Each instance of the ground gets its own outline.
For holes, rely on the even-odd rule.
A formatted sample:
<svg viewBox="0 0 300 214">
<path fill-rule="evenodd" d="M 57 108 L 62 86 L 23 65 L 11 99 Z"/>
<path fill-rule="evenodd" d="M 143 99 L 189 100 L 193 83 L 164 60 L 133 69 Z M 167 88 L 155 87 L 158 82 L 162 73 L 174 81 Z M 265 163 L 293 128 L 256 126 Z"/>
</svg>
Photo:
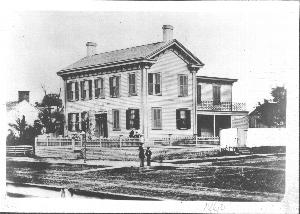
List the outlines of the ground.
<svg viewBox="0 0 300 214">
<path fill-rule="evenodd" d="M 137 162 L 120 163 L 112 162 L 98 161 L 97 164 L 88 161 L 87 164 L 83 164 L 82 160 L 74 162 L 68 161 L 33 159 L 24 160 L 20 161 L 17 157 L 13 158 L 7 158 L 7 180 L 18 183 L 26 183 L 55 186 L 98 192 L 105 192 L 149 197 L 161 200 L 171 199 L 176 200 L 207 200 L 230 201 L 281 201 L 284 195 L 285 183 L 285 155 L 257 155 L 237 157 L 221 157 L 201 159 L 185 160 L 174 160 L 167 162 L 159 163 L 155 162 L 151 168 L 139 168 Z"/>
</svg>

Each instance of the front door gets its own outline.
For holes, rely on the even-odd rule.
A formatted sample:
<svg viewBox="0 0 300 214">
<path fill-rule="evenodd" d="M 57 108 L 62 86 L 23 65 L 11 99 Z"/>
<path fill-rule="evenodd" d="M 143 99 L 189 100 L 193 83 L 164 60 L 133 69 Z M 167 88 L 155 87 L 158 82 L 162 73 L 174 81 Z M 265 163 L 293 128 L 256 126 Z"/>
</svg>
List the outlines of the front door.
<svg viewBox="0 0 300 214">
<path fill-rule="evenodd" d="M 239 128 L 237 128 L 237 146 L 240 147 L 246 147 L 247 135 L 247 129 Z"/>
<path fill-rule="evenodd" d="M 96 137 L 108 137 L 107 126 L 107 113 L 103 113 L 101 114 L 96 114 L 95 117 L 96 122 L 95 133 Z"/>
</svg>

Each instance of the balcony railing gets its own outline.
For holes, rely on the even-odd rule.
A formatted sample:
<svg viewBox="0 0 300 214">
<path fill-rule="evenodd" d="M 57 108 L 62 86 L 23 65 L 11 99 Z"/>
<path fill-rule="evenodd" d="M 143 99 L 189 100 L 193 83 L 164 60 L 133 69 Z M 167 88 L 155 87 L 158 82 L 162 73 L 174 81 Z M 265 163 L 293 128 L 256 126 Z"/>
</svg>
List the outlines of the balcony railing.
<svg viewBox="0 0 300 214">
<path fill-rule="evenodd" d="M 218 111 L 246 111 L 246 104 L 244 103 L 228 102 L 224 102 L 214 103 L 214 101 L 201 101 L 201 102 L 197 104 L 197 110 L 201 110 Z"/>
</svg>

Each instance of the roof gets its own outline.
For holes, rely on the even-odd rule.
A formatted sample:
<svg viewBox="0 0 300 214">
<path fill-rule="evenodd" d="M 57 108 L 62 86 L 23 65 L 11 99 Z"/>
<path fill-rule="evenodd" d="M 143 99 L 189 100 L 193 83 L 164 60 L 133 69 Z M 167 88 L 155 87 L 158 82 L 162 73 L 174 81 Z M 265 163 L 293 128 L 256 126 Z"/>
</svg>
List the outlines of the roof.
<svg viewBox="0 0 300 214">
<path fill-rule="evenodd" d="M 128 61 L 137 60 L 150 59 L 162 50 L 169 47 L 174 44 L 175 44 L 182 49 L 194 60 L 196 65 L 202 66 L 204 65 L 201 61 L 190 52 L 182 45 L 175 39 L 165 42 L 160 42 L 154 43 L 123 49 L 107 52 L 102 53 L 91 56 L 87 56 L 81 59 L 65 68 L 58 72 L 58 76 L 63 73 L 67 73 L 68 71 L 87 68 L 110 64 L 116 64 Z"/>
<path fill-rule="evenodd" d="M 237 79 L 224 78 L 216 77 L 200 76 L 195 77 L 198 79 L 196 80 L 208 81 L 215 82 L 219 82 L 217 81 L 222 82 L 226 82 L 230 83 L 237 82 Z"/>
</svg>

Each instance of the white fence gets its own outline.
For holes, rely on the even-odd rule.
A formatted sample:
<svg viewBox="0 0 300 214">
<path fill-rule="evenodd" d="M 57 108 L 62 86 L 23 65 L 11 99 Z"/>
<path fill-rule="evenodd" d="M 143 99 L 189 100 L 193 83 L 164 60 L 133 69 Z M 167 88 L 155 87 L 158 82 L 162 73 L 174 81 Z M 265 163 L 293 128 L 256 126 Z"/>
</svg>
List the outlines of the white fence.
<svg viewBox="0 0 300 214">
<path fill-rule="evenodd" d="M 58 137 L 59 138 L 47 137 L 37 137 L 35 140 L 35 147 L 65 147 L 69 148 L 82 147 L 86 146 L 87 147 L 138 147 L 142 142 L 146 146 L 186 146 L 215 145 L 219 145 L 220 143 L 219 137 L 206 137 L 184 136 L 172 136 L 170 137 L 161 137 L 145 139 L 141 138 L 114 137 L 106 138 L 100 138 L 92 140 L 89 139 L 85 140 L 83 138 L 77 139 Z"/>
</svg>

